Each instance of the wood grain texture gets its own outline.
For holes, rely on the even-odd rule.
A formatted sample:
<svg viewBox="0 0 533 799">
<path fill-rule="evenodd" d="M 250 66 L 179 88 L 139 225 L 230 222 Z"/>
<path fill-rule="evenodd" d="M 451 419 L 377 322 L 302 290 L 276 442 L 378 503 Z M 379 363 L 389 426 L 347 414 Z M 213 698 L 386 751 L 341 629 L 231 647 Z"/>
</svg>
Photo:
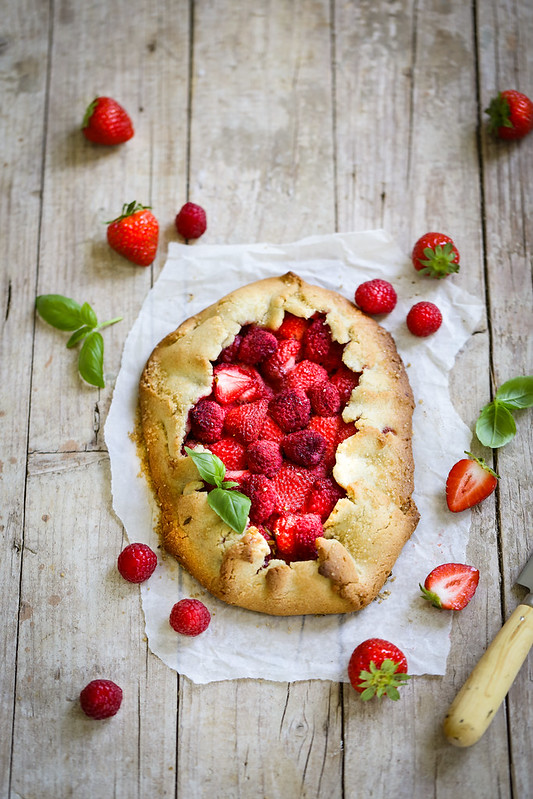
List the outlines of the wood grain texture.
<svg viewBox="0 0 533 799">
<path fill-rule="evenodd" d="M 501 477 L 497 493 L 474 510 L 467 559 L 482 572 L 475 600 L 453 619 L 447 674 L 411 680 L 398 703 L 361 703 L 350 686 L 318 681 L 289 684 L 250 680 L 197 685 L 169 670 L 147 650 L 138 588 L 119 580 L 114 566 L 125 535 L 111 508 L 109 465 L 102 433 L 127 331 L 164 263 L 168 241 L 178 240 L 173 218 L 185 200 L 200 202 L 209 212 L 205 243 L 294 240 L 311 234 L 385 227 L 408 255 L 417 236 L 434 227 L 452 235 L 461 253 L 461 273 L 450 279 L 486 301 L 486 317 L 459 356 L 450 379 L 451 396 L 462 419 L 472 428 L 480 409 L 505 379 L 532 372 L 533 136 L 517 144 L 494 141 L 487 133 L 484 109 L 497 89 L 511 88 L 533 94 L 533 6 L 525 0 L 454 3 L 446 1 L 261 0 L 249 7 L 233 0 L 74 2 L 24 0 L 6 6 L 0 27 L 1 173 L 4 264 L 0 277 L 0 412 L 3 423 L 0 459 L 0 621 L 3 657 L 0 678 L 0 794 L 9 798 L 165 796 L 235 799 L 360 796 L 451 799 L 457 796 L 518 798 L 533 795 L 533 771 L 530 764 L 531 654 L 481 742 L 464 751 L 447 744 L 441 727 L 446 710 L 485 648 L 525 593 L 513 583 L 530 549 L 532 411 L 517 414 L 517 437 L 494 455 L 474 442 L 475 453 L 494 463 Z M 63 335 L 34 317 L 35 294 L 51 291 L 91 302 L 101 320 L 123 313 L 125 321 L 104 331 L 106 388 L 100 391 L 82 384 Z M 152 206 L 161 223 L 161 245 L 152 268 L 136 268 L 107 248 L 104 224 L 134 199 Z M 86 143 L 79 130 L 85 107 L 98 93 L 113 96 L 131 112 L 137 133 L 127 145 L 110 150 Z M 99 725 L 83 717 L 78 705 L 79 690 L 96 675 L 118 680 L 126 696 L 119 715 Z"/>
</svg>

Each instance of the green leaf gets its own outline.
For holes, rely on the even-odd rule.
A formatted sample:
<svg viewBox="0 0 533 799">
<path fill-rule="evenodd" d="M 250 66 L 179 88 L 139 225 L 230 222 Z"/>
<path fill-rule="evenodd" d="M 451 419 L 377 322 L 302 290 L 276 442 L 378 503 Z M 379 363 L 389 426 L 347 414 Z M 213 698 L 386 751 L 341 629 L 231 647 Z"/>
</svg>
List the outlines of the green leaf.
<svg viewBox="0 0 533 799">
<path fill-rule="evenodd" d="M 80 305 L 72 299 L 56 294 L 50 294 L 48 295 L 41 295 L 36 298 L 36 308 L 40 316 L 49 324 L 58 329 L 68 331 L 77 330 L 83 322 Z"/>
<path fill-rule="evenodd" d="M 496 392 L 495 399 L 509 409 L 521 409 L 533 406 L 533 376 L 519 376 L 505 382 Z"/>
<path fill-rule="evenodd" d="M 201 478 L 210 484 L 220 487 L 224 479 L 226 467 L 222 460 L 214 454 L 210 452 L 201 452 L 185 447 L 187 454 L 191 457 L 197 468 Z"/>
<path fill-rule="evenodd" d="M 208 493 L 208 504 L 231 529 L 238 533 L 243 533 L 246 525 L 251 504 L 251 500 L 243 494 L 236 491 L 216 488 Z"/>
<path fill-rule="evenodd" d="M 89 303 L 85 302 L 81 307 L 81 317 L 84 324 L 92 328 L 96 327 L 98 323 L 96 315 Z"/>
<path fill-rule="evenodd" d="M 71 348 L 75 346 L 81 340 L 91 332 L 93 326 L 83 326 L 74 332 L 70 337 L 66 344 L 67 348 Z"/>
<path fill-rule="evenodd" d="M 90 384 L 101 388 L 105 387 L 105 383 L 103 375 L 103 364 L 104 344 L 103 339 L 100 333 L 93 331 L 86 338 L 80 351 L 78 362 L 79 373 L 84 380 Z"/>
<path fill-rule="evenodd" d="M 484 406 L 477 421 L 475 431 L 480 442 L 485 446 L 493 448 L 498 448 L 506 444 L 513 438 L 516 433 L 516 425 L 513 417 L 507 406 L 496 400 Z"/>
</svg>

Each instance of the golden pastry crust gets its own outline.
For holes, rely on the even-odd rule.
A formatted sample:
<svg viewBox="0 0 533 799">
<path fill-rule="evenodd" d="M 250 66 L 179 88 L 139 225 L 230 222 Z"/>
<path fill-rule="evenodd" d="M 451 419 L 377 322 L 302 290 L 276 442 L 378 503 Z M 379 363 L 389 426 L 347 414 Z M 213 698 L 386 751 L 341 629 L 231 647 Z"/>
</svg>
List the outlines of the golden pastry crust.
<svg viewBox="0 0 533 799">
<path fill-rule="evenodd" d="M 151 477 L 161 511 L 163 546 L 210 592 L 227 603 L 274 615 L 345 613 L 363 608 L 378 594 L 419 519 L 412 497 L 414 467 L 411 448 L 413 397 L 405 369 L 390 335 L 340 294 L 309 284 L 291 272 L 282 276 L 261 280 L 238 289 L 186 321 L 156 346 L 140 379 L 141 426 Z M 182 454 L 190 410 L 199 399 L 211 393 L 214 363 L 223 348 L 231 344 L 243 325 L 251 323 L 276 331 L 286 312 L 308 319 L 318 312 L 324 315 L 333 339 L 344 345 L 343 362 L 361 377 L 342 413 L 345 422 L 356 422 L 357 432 L 338 445 L 333 477 L 346 492 L 324 524 L 324 537 L 317 540 L 318 560 L 287 562 L 278 558 L 264 561 L 271 548 L 255 526 L 249 526 L 241 536 L 233 531 L 209 507 L 205 490 L 192 460 Z"/>
</svg>

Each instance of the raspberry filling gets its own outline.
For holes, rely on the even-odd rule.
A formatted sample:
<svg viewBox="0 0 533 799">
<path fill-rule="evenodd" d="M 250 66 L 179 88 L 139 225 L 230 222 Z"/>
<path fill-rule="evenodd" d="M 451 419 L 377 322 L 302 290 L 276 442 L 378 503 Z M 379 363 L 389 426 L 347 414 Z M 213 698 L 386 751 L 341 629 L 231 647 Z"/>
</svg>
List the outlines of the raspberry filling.
<svg viewBox="0 0 533 799">
<path fill-rule="evenodd" d="M 226 480 L 237 481 L 239 490 L 251 499 L 250 523 L 257 527 L 271 546 L 271 558 L 281 558 L 287 562 L 316 559 L 316 538 L 323 535 L 323 525 L 339 499 L 347 495 L 332 476 L 337 446 L 356 431 L 355 425 L 342 420 L 342 411 L 361 376 L 351 371 L 342 361 L 344 346 L 333 340 L 323 314 L 316 314 L 308 320 L 286 313 L 277 331 L 246 324 L 213 364 L 213 382 L 211 394 L 199 400 L 189 414 L 189 432 L 183 445 L 193 448 L 200 443 L 219 457 L 226 465 Z"/>
</svg>

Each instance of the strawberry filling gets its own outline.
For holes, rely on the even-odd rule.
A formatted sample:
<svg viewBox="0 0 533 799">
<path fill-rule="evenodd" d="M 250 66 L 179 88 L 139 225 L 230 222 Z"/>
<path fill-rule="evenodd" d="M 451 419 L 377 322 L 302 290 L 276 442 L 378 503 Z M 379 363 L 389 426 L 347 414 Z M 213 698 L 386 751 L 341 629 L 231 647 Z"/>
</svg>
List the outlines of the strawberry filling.
<svg viewBox="0 0 533 799">
<path fill-rule="evenodd" d="M 332 477 L 336 449 L 343 440 L 357 432 L 354 423 L 344 423 L 341 413 L 360 377 L 342 362 L 343 345 L 333 341 L 324 315 L 317 314 L 308 320 L 286 313 L 277 331 L 246 324 L 213 365 L 213 383 L 211 395 L 200 399 L 189 413 L 190 432 L 183 444 L 192 448 L 199 443 L 207 447 L 226 464 L 226 479 L 238 483 L 237 489 L 251 498 L 250 523 L 257 527 L 272 549 L 267 561 L 274 557 L 290 562 L 317 558 L 316 539 L 323 535 L 323 525 L 338 501 L 347 494 Z"/>
</svg>

